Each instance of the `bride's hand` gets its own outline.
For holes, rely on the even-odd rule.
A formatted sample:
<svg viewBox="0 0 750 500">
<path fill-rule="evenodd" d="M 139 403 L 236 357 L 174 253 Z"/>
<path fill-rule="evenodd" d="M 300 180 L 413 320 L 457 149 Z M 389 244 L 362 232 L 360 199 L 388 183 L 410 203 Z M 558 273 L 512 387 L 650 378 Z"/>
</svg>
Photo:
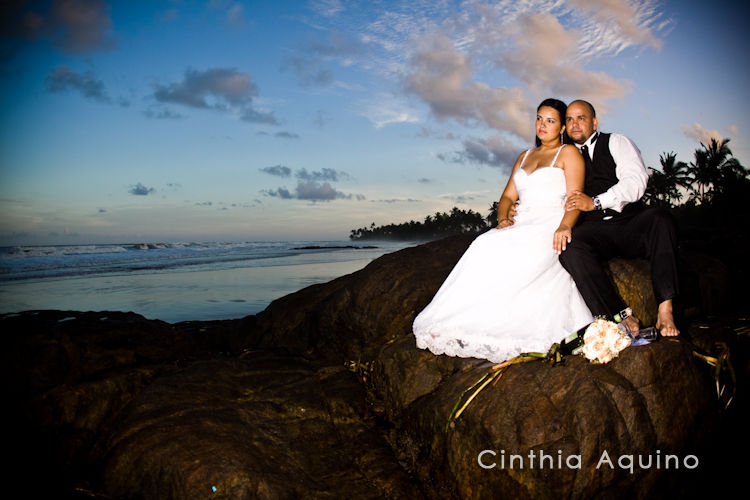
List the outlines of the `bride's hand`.
<svg viewBox="0 0 750 500">
<path fill-rule="evenodd" d="M 511 219 L 506 219 L 501 219 L 498 223 L 496 227 L 496 229 L 501 229 L 507 227 L 508 227 L 514 224 L 514 221 Z"/>
<path fill-rule="evenodd" d="M 592 198 L 583 193 L 579 191 L 575 191 L 567 198 L 565 207 L 566 211 L 579 210 L 585 212 L 591 211 L 595 209 Z"/>
<path fill-rule="evenodd" d="M 553 238 L 553 248 L 556 253 L 561 254 L 566 248 L 568 243 L 570 243 L 572 238 L 572 232 L 571 228 L 566 225 L 561 224 L 555 232 Z"/>
</svg>

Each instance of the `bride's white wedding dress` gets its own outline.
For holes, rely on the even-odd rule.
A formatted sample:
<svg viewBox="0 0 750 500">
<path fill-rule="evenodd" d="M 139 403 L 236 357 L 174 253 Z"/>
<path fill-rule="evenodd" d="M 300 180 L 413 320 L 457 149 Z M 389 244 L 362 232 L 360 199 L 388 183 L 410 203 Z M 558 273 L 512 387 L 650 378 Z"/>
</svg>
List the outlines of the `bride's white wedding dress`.
<svg viewBox="0 0 750 500">
<path fill-rule="evenodd" d="M 454 356 L 483 358 L 498 363 L 525 352 L 547 352 L 551 345 L 590 323 L 593 318 L 570 276 L 559 263 L 558 255 L 553 249 L 553 235 L 563 218 L 566 189 L 564 170 L 554 167 L 559 151 L 549 167 L 539 167 L 529 175 L 522 169 L 528 150 L 513 178 L 520 200 L 514 225 L 501 229 L 491 229 L 475 239 L 446 279 L 430 303 L 414 320 L 413 331 L 419 348 L 428 349 L 434 353 Z"/>
</svg>

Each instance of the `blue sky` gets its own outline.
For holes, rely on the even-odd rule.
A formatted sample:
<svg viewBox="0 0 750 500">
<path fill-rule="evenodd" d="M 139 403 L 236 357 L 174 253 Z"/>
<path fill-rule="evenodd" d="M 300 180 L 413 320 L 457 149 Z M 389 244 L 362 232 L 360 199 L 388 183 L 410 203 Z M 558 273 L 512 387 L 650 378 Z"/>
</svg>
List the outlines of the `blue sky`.
<svg viewBox="0 0 750 500">
<path fill-rule="evenodd" d="M 414 220 L 456 206 L 485 213 L 504 187 L 514 158 L 532 143 L 536 104 L 546 97 L 585 98 L 596 104 L 602 130 L 625 133 L 638 145 L 648 166 L 658 167 L 660 153 L 674 151 L 680 160 L 691 162 L 694 150 L 711 137 L 731 138 L 730 147 L 742 164 L 750 167 L 750 139 L 748 2 L 626 0 L 400 1 L 147 1 L 57 0 L 5 2 L 0 41 L 0 244 L 70 244 L 112 242 L 304 240 L 346 239 L 353 228 Z"/>
</svg>

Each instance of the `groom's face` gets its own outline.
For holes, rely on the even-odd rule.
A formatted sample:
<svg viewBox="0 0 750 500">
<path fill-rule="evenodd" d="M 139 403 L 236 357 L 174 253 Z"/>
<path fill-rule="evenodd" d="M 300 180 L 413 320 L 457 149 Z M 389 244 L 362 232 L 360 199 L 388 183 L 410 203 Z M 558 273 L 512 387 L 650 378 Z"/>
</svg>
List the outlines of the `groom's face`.
<svg viewBox="0 0 750 500">
<path fill-rule="evenodd" d="M 566 130 L 571 139 L 578 144 L 583 144 L 596 130 L 599 123 L 587 105 L 579 102 L 573 102 L 568 106 L 566 114 Z"/>
</svg>

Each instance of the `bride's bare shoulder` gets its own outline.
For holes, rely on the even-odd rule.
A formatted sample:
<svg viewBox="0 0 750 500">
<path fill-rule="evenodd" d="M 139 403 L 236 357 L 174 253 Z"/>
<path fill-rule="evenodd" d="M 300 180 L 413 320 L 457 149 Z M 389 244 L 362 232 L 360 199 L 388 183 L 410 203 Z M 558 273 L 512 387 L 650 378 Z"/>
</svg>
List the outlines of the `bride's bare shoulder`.
<svg viewBox="0 0 750 500">
<path fill-rule="evenodd" d="M 529 154 L 533 152 L 533 148 L 531 149 L 529 149 L 521 151 L 517 157 L 516 163 L 520 162 L 527 154 Z"/>
<path fill-rule="evenodd" d="M 520 153 L 519 153 L 513 167 L 513 171 L 515 171 L 523 162 L 525 157 L 533 151 L 534 150 L 528 149 L 530 150 L 525 150 Z"/>
<path fill-rule="evenodd" d="M 565 144 L 562 149 L 559 156 L 561 160 L 571 159 L 575 160 L 582 159 L 581 153 L 576 146 L 569 144 Z"/>
</svg>

